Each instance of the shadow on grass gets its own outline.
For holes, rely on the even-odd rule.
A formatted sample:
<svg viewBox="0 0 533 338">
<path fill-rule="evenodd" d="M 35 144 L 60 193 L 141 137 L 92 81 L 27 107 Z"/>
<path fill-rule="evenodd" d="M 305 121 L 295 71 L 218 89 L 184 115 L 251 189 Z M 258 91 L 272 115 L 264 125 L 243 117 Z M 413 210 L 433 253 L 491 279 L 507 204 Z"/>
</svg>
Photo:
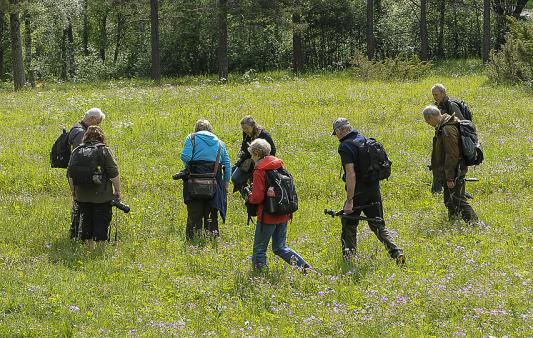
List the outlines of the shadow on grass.
<svg viewBox="0 0 533 338">
<path fill-rule="evenodd" d="M 70 239 L 71 238 L 60 238 L 53 242 L 52 242 L 49 254 L 49 260 L 55 264 L 61 264 L 67 267 L 75 270 L 80 268 L 87 262 L 93 260 L 104 258 L 105 248 L 109 245 L 108 242 L 103 243 L 96 248 L 95 250 L 91 251 L 87 248 L 84 242 Z"/>
</svg>

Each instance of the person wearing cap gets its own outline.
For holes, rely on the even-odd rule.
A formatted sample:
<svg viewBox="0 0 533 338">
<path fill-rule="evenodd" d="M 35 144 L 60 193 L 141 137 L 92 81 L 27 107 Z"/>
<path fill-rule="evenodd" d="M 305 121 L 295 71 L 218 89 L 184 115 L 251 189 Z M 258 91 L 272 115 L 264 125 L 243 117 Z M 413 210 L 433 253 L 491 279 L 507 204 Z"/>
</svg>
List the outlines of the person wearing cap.
<svg viewBox="0 0 533 338">
<path fill-rule="evenodd" d="M 71 151 L 78 146 L 83 143 L 83 139 L 85 134 L 87 130 L 90 126 L 96 126 L 100 125 L 105 118 L 105 114 L 98 108 L 91 108 L 85 112 L 84 117 L 80 121 L 75 123 L 68 133 L 68 142 Z M 70 238 L 77 238 L 78 234 L 76 229 L 78 228 L 80 214 L 79 213 L 79 206 L 76 200 L 73 200 L 73 203 L 71 217 Z"/>
<path fill-rule="evenodd" d="M 345 182 L 346 196 L 343 209 L 344 214 L 351 214 L 358 217 L 362 212 L 366 217 L 383 219 L 383 209 L 379 181 L 369 182 L 365 182 L 358 178 L 357 174 L 358 170 L 358 159 L 359 145 L 365 141 L 365 137 L 356 130 L 352 128 L 349 122 L 346 118 L 337 118 L 333 124 L 333 135 L 337 137 L 340 143 L 338 149 L 344 171 L 343 180 Z M 369 221 L 368 223 L 370 228 L 385 246 L 391 258 L 395 259 L 398 264 L 405 264 L 405 258 L 402 251 L 394 242 L 391 234 L 385 225 L 385 221 Z M 343 254 L 345 260 L 351 259 L 356 254 L 356 243 L 358 220 L 342 217 L 341 222 L 342 226 L 341 239 Z"/>
</svg>

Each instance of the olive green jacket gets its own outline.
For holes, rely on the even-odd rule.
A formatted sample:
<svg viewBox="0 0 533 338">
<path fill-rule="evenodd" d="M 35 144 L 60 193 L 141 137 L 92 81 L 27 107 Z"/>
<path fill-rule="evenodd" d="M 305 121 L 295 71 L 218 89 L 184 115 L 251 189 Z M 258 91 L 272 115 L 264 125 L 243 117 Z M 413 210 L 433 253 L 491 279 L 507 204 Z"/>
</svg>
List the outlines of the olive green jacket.
<svg viewBox="0 0 533 338">
<path fill-rule="evenodd" d="M 460 146 L 460 137 L 458 125 L 459 123 L 459 119 L 453 115 L 443 114 L 443 120 L 435 129 L 435 135 L 433 139 L 433 147 L 431 161 L 433 175 L 436 180 L 443 182 L 447 180 L 452 180 L 459 176 L 465 176 L 467 169 L 464 165 L 458 170 L 459 164 L 462 162 Z"/>
<path fill-rule="evenodd" d="M 85 186 L 74 186 L 74 199 L 79 202 L 98 203 L 104 203 L 109 202 L 114 199 L 112 182 L 109 180 L 119 175 L 118 167 L 114 158 L 109 148 L 106 146 L 100 148 L 102 151 L 102 162 L 100 165 L 100 170 L 102 170 L 107 178 L 104 184 Z"/>
</svg>

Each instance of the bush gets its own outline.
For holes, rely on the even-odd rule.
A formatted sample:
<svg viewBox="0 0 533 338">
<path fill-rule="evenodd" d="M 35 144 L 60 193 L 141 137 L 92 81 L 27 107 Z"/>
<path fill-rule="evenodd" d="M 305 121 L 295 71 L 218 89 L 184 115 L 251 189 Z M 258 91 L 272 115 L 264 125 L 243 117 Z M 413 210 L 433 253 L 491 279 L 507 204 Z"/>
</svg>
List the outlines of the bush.
<svg viewBox="0 0 533 338">
<path fill-rule="evenodd" d="M 488 74 L 489 78 L 497 83 L 517 84 L 522 83 L 531 89 L 533 86 L 533 21 L 530 20 L 521 22 L 512 19 L 510 25 L 510 31 L 506 37 L 506 42 L 500 51 L 491 51 L 490 60 L 488 67 Z"/>
<path fill-rule="evenodd" d="M 368 60 L 367 58 L 362 52 L 358 51 L 353 58 L 351 63 L 355 70 L 358 77 L 368 80 L 370 79 L 389 80 L 403 81 L 408 80 L 415 80 L 427 75 L 432 66 L 431 62 L 421 61 L 416 55 L 408 56 L 404 53 L 392 58 L 386 58 L 380 61 Z"/>
</svg>

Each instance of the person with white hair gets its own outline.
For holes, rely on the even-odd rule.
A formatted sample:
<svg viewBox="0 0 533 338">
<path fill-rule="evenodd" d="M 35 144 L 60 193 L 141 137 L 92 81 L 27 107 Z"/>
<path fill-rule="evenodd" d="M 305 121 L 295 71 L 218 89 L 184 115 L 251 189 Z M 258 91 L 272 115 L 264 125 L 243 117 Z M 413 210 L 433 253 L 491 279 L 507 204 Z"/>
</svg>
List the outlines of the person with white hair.
<svg viewBox="0 0 533 338">
<path fill-rule="evenodd" d="M 80 121 L 75 123 L 68 133 L 68 143 L 71 151 L 83 143 L 83 139 L 85 134 L 87 130 L 90 126 L 99 126 L 105 117 L 105 115 L 100 108 L 91 108 L 85 112 L 83 119 Z M 79 211 L 79 206 L 76 200 L 73 200 L 72 212 L 71 217 L 70 238 L 74 239 L 78 237 L 77 230 L 80 216 Z"/>
<path fill-rule="evenodd" d="M 292 214 L 269 214 L 268 209 L 265 205 L 270 193 L 274 193 L 273 187 L 268 189 L 267 171 L 279 171 L 283 169 L 283 163 L 281 159 L 271 155 L 271 145 L 265 139 L 257 138 L 249 145 L 248 150 L 255 165 L 252 188 L 247 197 L 248 204 L 257 205 L 257 221 L 254 239 L 252 259 L 252 265 L 254 269 L 260 270 L 267 267 L 267 260 L 266 253 L 271 237 L 272 239 L 272 250 L 274 254 L 280 257 L 289 264 L 294 265 L 307 271 L 313 271 L 312 267 L 296 252 L 286 245 L 287 223 L 292 218 Z"/>
<path fill-rule="evenodd" d="M 422 114 L 426 123 L 435 128 L 435 135 L 433 139 L 433 145 L 431 159 L 431 166 L 434 179 L 442 185 L 444 189 L 444 203 L 448 210 L 449 218 L 452 221 L 461 216 L 464 221 L 470 224 L 475 224 L 479 223 L 477 215 L 467 201 L 465 194 L 465 182 L 464 178 L 467 172 L 467 167 L 462 159 L 461 148 L 461 138 L 458 126 L 459 124 L 459 119 L 452 115 L 442 113 L 439 108 L 433 105 L 429 105 L 423 109 Z"/>
<path fill-rule="evenodd" d="M 69 144 L 72 149 L 78 146 L 82 143 L 83 137 L 85 133 L 89 126 L 98 126 L 105 119 L 105 115 L 100 108 L 91 108 L 85 112 L 84 116 L 82 120 L 74 124 L 74 125 L 69 132 Z"/>
</svg>

